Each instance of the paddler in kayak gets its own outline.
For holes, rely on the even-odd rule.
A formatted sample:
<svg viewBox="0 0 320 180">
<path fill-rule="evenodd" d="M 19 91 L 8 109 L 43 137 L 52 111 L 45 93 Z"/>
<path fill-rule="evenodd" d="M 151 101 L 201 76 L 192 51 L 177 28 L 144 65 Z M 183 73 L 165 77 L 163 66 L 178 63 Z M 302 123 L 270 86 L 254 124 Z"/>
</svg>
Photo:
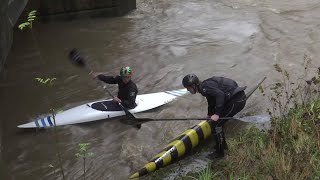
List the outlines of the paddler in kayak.
<svg viewBox="0 0 320 180">
<path fill-rule="evenodd" d="M 244 91 L 247 87 L 239 87 L 237 83 L 233 80 L 228 78 L 220 77 L 212 77 L 205 80 L 201 82 L 195 74 L 188 74 L 183 78 L 182 83 L 185 88 L 192 94 L 200 93 L 201 95 L 206 97 L 208 104 L 208 112 L 207 114 L 208 118 L 211 118 L 210 123 L 212 126 L 214 138 L 216 142 L 215 152 L 209 154 L 207 157 L 211 159 L 219 158 L 224 157 L 224 150 L 227 149 L 227 145 L 223 128 L 224 123 L 228 120 L 220 120 L 219 117 L 232 117 L 242 110 L 245 106 L 246 102 L 246 96 Z"/>
<path fill-rule="evenodd" d="M 133 73 L 131 67 L 127 66 L 126 67 L 122 67 L 120 70 L 120 77 L 119 75 L 115 76 L 106 76 L 102 73 L 92 72 L 90 73 L 94 79 L 97 79 L 104 82 L 108 84 L 118 84 L 118 95 L 113 98 L 114 104 L 116 104 L 121 103 L 124 107 L 128 109 L 132 109 L 136 107 L 137 105 L 135 102 L 137 94 L 138 94 L 138 89 L 136 85 L 131 79 Z M 120 107 L 116 106 L 116 109 L 121 109 Z"/>
</svg>

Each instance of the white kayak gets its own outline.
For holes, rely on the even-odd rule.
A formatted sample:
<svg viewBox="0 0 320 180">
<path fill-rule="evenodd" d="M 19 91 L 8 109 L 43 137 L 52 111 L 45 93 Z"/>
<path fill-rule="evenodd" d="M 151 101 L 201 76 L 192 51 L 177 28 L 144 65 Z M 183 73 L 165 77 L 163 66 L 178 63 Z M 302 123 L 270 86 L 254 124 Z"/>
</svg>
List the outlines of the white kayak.
<svg viewBox="0 0 320 180">
<path fill-rule="evenodd" d="M 93 121 L 106 119 L 125 115 L 125 112 L 123 110 L 115 109 L 111 98 L 110 100 L 97 101 L 81 105 L 62 112 L 55 115 L 56 126 L 68 125 L 73 124 L 83 123 Z M 163 105 L 172 101 L 178 97 L 183 95 L 187 93 L 187 89 L 180 89 L 176 90 L 161 92 L 139 95 L 137 95 L 136 100 L 137 106 L 133 109 L 128 110 L 132 113 L 136 113 L 146 111 Z M 25 124 L 19 125 L 18 128 L 46 128 L 54 126 L 54 121 L 52 116 L 46 116 L 48 117 L 41 118 Z"/>
</svg>

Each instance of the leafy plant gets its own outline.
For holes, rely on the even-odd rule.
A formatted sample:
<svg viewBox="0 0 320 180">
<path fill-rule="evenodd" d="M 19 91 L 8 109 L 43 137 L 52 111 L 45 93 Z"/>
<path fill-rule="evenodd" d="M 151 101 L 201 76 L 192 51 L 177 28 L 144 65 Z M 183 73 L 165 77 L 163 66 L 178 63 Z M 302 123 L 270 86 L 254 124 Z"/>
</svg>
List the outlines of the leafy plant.
<svg viewBox="0 0 320 180">
<path fill-rule="evenodd" d="M 80 143 L 79 145 L 79 149 L 78 153 L 74 154 L 77 156 L 75 157 L 82 158 L 83 160 L 83 168 L 84 172 L 83 174 L 84 180 L 86 179 L 86 158 L 88 158 L 94 156 L 94 153 L 88 151 L 90 143 Z"/>
<path fill-rule="evenodd" d="M 52 118 L 53 116 L 54 125 L 54 129 L 53 127 L 54 131 L 55 143 L 58 159 L 61 172 L 62 178 L 65 179 L 64 171 L 63 167 L 62 162 L 61 152 L 58 143 L 59 145 L 59 141 L 57 133 L 56 123 L 55 114 L 56 116 L 56 111 L 53 109 L 49 109 L 51 110 Z"/>
<path fill-rule="evenodd" d="M 318 83 L 320 80 L 320 67 L 316 69 L 312 63 L 312 59 L 309 56 L 305 54 L 303 60 L 302 67 L 304 71 L 303 75 L 299 77 L 294 77 L 294 81 L 293 78 L 294 73 L 290 75 L 288 71 L 279 64 L 274 65 L 275 70 L 279 73 L 282 80 L 271 85 L 269 89 L 271 93 L 270 93 L 268 97 L 271 103 L 271 110 L 269 109 L 267 110 L 270 115 L 281 118 L 286 117 L 291 108 L 296 108 L 300 104 L 304 105 L 311 100 L 312 95 L 315 93 L 319 94 L 320 87 Z M 261 93 L 265 96 L 266 93 L 264 88 L 260 88 Z M 309 78 L 311 73 L 315 73 L 313 72 L 317 71 L 315 76 L 314 74 L 312 78 Z M 312 85 L 316 86 L 317 89 L 312 89 Z"/>
<path fill-rule="evenodd" d="M 32 10 L 32 11 L 28 13 L 27 21 L 22 23 L 17 27 L 21 30 L 22 30 L 26 28 L 26 27 L 30 27 L 28 28 L 32 29 L 33 22 L 36 18 L 36 12 L 37 12 L 36 10 Z"/>
<path fill-rule="evenodd" d="M 57 79 L 55 78 L 49 78 L 45 79 L 37 77 L 38 78 L 33 78 L 42 84 L 53 84 L 53 81 Z"/>
<path fill-rule="evenodd" d="M 61 172 L 62 178 L 65 179 L 64 172 L 62 164 L 62 160 L 61 153 L 58 143 L 59 143 L 58 134 L 57 136 L 56 121 L 55 116 L 57 112 L 53 108 L 49 110 L 52 116 L 53 120 L 54 127 L 53 129 L 55 142 L 56 152 L 57 152 L 58 160 Z M 38 82 L 45 85 L 52 85 L 54 80 L 56 80 L 56 78 L 47 78 L 45 81 L 43 78 L 39 78 L 33 78 Z M 50 168 L 54 168 L 54 167 L 51 163 L 49 166 Z M 55 171 L 54 172 L 55 174 Z"/>
<path fill-rule="evenodd" d="M 35 49 L 39 51 L 39 54 L 40 60 L 43 60 L 40 49 L 40 47 L 36 38 L 35 33 L 33 29 L 33 23 L 36 19 L 37 18 L 36 14 L 37 12 L 36 10 L 32 10 L 32 11 L 28 13 L 27 21 L 24 22 L 19 25 L 18 28 L 21 30 L 23 30 L 28 27 L 30 28 L 32 37 L 34 43 Z"/>
<path fill-rule="evenodd" d="M 52 116 L 54 126 L 53 128 L 55 143 L 59 165 L 60 167 L 62 178 L 63 179 L 65 179 L 64 170 L 63 171 L 61 152 L 59 146 L 59 141 L 57 133 L 56 124 L 56 118 L 55 118 L 57 113 L 61 112 L 61 110 L 56 110 L 52 108 L 51 110 L 50 108 L 50 112 Z M 85 180 L 86 177 L 86 158 L 91 157 L 94 155 L 92 152 L 88 152 L 88 150 L 90 143 L 80 143 L 79 146 L 79 152 L 75 154 L 78 157 L 83 159 L 83 167 L 84 171 L 83 176 Z M 53 81 L 57 79 L 55 78 L 42 78 L 38 77 L 33 79 L 37 80 L 36 81 L 44 85 L 53 85 Z M 49 166 L 50 168 L 54 168 L 54 167 L 51 163 Z"/>
</svg>

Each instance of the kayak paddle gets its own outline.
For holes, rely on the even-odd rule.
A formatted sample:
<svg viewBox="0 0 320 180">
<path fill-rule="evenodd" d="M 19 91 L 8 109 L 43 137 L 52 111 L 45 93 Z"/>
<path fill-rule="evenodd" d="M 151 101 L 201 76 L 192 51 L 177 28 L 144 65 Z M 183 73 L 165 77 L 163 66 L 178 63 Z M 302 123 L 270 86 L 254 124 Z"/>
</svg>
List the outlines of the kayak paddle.
<svg viewBox="0 0 320 180">
<path fill-rule="evenodd" d="M 267 77 L 264 77 L 256 86 L 247 93 L 246 94 L 246 99 L 244 100 L 248 100 L 248 99 L 256 90 L 257 89 L 260 87 L 263 82 Z"/>
<path fill-rule="evenodd" d="M 228 117 L 223 117 L 218 119 L 223 120 L 237 120 L 245 122 L 254 123 L 265 123 L 269 121 L 270 121 L 271 117 L 270 115 L 256 115 L 254 116 L 245 116 L 240 118 Z M 192 118 L 165 118 L 161 119 L 145 118 L 137 118 L 134 120 L 142 122 L 155 121 L 177 121 L 194 120 L 209 120 L 212 118 L 202 117 L 196 117 Z"/>
</svg>

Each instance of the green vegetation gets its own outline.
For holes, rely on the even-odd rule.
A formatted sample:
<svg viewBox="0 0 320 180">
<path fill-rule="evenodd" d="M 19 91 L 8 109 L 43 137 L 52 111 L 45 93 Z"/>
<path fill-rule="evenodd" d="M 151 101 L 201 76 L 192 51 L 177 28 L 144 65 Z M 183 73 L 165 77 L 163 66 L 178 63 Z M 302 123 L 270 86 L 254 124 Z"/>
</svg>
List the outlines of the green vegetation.
<svg viewBox="0 0 320 180">
<path fill-rule="evenodd" d="M 39 57 L 41 61 L 43 61 L 42 54 L 41 56 L 41 51 L 38 41 L 37 41 L 35 33 L 33 29 L 33 23 L 37 18 L 37 11 L 35 10 L 33 10 L 28 13 L 28 15 L 27 20 L 19 25 L 18 28 L 22 31 L 26 29 L 27 28 L 29 28 L 31 32 L 32 40 L 33 38 L 34 48 L 39 51 Z"/>
<path fill-rule="evenodd" d="M 218 178 L 227 179 L 308 179 L 320 179 L 320 98 L 309 103 L 291 110 L 286 118 L 273 118 L 272 123 L 272 128 L 267 132 L 261 131 L 253 126 L 243 131 L 239 137 L 228 140 L 229 148 L 228 156 L 221 160 L 216 162 L 212 169 L 212 173 L 218 173 Z M 209 170 L 203 170 L 204 173 Z M 199 180 L 203 176 L 199 176 Z"/>
<path fill-rule="evenodd" d="M 62 179 L 65 179 L 65 176 L 63 166 L 62 159 L 62 155 L 59 145 L 59 140 L 57 132 L 56 119 L 55 120 L 56 111 L 53 109 L 51 109 L 51 112 L 54 123 L 53 122 L 54 126 L 53 130 L 55 142 L 55 147 L 56 149 L 58 162 L 60 170 L 62 177 Z"/>
<path fill-rule="evenodd" d="M 27 21 L 22 23 L 17 27 L 21 30 L 22 30 L 27 27 L 30 27 L 28 28 L 32 29 L 33 22 L 36 18 L 36 15 L 37 11 L 35 10 L 32 11 L 28 13 Z"/>
<path fill-rule="evenodd" d="M 65 179 L 65 176 L 62 161 L 62 154 L 59 145 L 59 139 L 57 133 L 57 129 L 55 116 L 57 112 L 54 108 L 50 109 L 50 113 L 52 117 L 54 126 L 53 130 L 53 134 L 55 141 L 55 149 L 57 153 L 58 164 L 60 169 L 60 172 L 62 176 L 62 179 Z M 38 78 L 34 78 L 37 82 L 41 84 L 46 86 L 53 85 L 53 81 L 57 79 L 55 78 L 45 78 L 47 79 L 36 77 Z M 54 169 L 56 167 L 50 163 L 49 167 Z M 54 173 L 56 173 L 55 170 L 54 171 Z"/>
<path fill-rule="evenodd" d="M 272 107 L 267 111 L 272 115 L 271 128 L 267 130 L 260 130 L 254 126 L 251 126 L 241 132 L 236 138 L 228 139 L 229 150 L 226 157 L 213 163 L 211 170 L 206 169 L 202 170 L 200 174 L 191 174 L 196 179 L 320 179 L 320 105 L 319 88 L 318 84 L 320 73 L 320 68 L 316 68 L 317 72 L 310 80 L 306 80 L 308 73 L 313 72 L 310 69 L 311 59 L 305 56 L 304 67 L 305 71 L 304 78 L 296 78 L 300 81 L 291 81 L 289 73 L 277 64 L 274 66 L 277 72 L 281 74 L 282 82 L 276 83 L 270 87 L 271 92 L 269 98 Z M 260 90 L 264 96 L 266 91 L 261 86 Z M 190 179 L 188 175 L 186 178 Z"/>
<path fill-rule="evenodd" d="M 44 85 L 49 84 L 49 85 L 53 84 L 53 81 L 57 79 L 55 78 L 49 78 L 45 79 L 37 77 L 38 78 L 33 78 L 42 84 L 46 84 Z"/>
<path fill-rule="evenodd" d="M 75 154 L 78 158 L 82 158 L 83 160 L 83 169 L 84 173 L 83 174 L 84 180 L 86 179 L 86 158 L 88 158 L 94 156 L 94 153 L 90 152 L 88 152 L 88 150 L 90 143 L 80 143 L 79 146 L 79 152 Z"/>
<path fill-rule="evenodd" d="M 65 177 L 64 168 L 63 170 L 62 153 L 59 144 L 59 139 L 57 131 L 56 121 L 56 117 L 55 119 L 57 113 L 59 112 L 61 112 L 54 109 L 50 109 L 50 113 L 52 117 L 54 126 L 53 129 L 53 134 L 55 142 L 55 144 L 54 142 L 58 162 L 57 163 L 59 167 L 62 178 L 62 179 L 66 179 Z M 74 154 L 77 156 L 75 157 L 82 158 L 83 160 L 83 176 L 84 180 L 86 179 L 86 159 L 93 156 L 94 155 L 92 152 L 88 152 L 88 150 L 90 143 L 80 143 L 79 146 L 78 153 Z M 47 86 L 51 86 L 53 85 L 53 81 L 57 79 L 55 78 L 42 78 L 36 77 L 38 78 L 34 78 L 37 82 L 43 85 Z M 49 168 L 53 168 L 54 172 L 55 174 L 56 172 L 54 168 L 56 167 L 52 164 L 49 164 Z"/>
</svg>

